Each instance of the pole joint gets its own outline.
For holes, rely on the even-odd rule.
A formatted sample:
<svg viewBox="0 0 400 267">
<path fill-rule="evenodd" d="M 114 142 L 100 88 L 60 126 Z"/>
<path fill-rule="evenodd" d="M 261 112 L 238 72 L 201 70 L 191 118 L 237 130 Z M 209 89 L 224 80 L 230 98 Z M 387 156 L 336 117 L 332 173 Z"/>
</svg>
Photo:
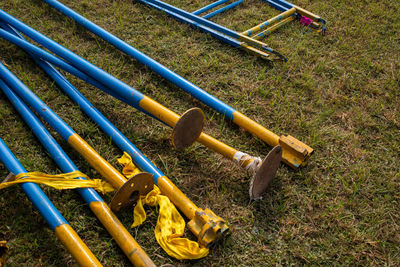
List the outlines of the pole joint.
<svg viewBox="0 0 400 267">
<path fill-rule="evenodd" d="M 281 135 L 279 140 L 279 144 L 282 148 L 282 161 L 294 169 L 297 169 L 302 166 L 305 166 L 314 150 L 309 146 L 295 138 L 289 135 L 285 136 Z"/>
<path fill-rule="evenodd" d="M 209 209 L 204 210 L 200 209 L 195 212 L 194 218 L 190 221 L 189 221 L 187 225 L 191 232 L 198 237 L 198 241 L 200 246 L 208 248 L 214 244 L 225 235 L 228 233 L 229 228 L 224 220 L 218 216 Z"/>
</svg>

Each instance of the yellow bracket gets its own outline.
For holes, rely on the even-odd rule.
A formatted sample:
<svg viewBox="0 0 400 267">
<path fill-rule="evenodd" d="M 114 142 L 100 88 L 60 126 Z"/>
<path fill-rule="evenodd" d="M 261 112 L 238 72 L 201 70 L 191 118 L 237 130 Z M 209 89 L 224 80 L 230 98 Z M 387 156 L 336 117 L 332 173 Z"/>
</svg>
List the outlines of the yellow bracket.
<svg viewBox="0 0 400 267">
<path fill-rule="evenodd" d="M 198 237 L 198 241 L 200 245 L 208 248 L 219 240 L 229 229 L 226 223 L 223 219 L 219 217 L 215 214 L 209 209 L 201 210 L 203 209 L 198 209 L 195 213 L 194 219 L 190 220 L 187 225 L 190 231 Z"/>
<path fill-rule="evenodd" d="M 305 166 L 314 150 L 309 146 L 293 137 L 289 135 L 287 136 L 280 136 L 279 143 L 282 148 L 282 161 L 294 169 L 297 169 L 302 166 Z"/>
</svg>

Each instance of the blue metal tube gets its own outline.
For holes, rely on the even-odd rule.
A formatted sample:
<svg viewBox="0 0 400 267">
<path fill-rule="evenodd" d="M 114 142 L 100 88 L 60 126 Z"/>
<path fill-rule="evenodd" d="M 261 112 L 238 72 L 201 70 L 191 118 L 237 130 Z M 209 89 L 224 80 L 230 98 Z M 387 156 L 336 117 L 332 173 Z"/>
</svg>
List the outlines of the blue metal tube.
<svg viewBox="0 0 400 267">
<path fill-rule="evenodd" d="M 24 34 L 42 45 L 62 58 L 67 60 L 78 69 L 84 72 L 105 85 L 110 89 L 114 90 L 126 99 L 134 100 L 134 106 L 139 106 L 139 102 L 144 98 L 144 95 L 106 72 L 75 54 L 47 37 L 16 19 L 2 10 L 0 10 L 0 20 L 9 24 Z"/>
<path fill-rule="evenodd" d="M 262 0 L 268 3 L 269 5 L 278 10 L 283 12 L 288 10 L 291 9 L 287 7 L 280 4 L 280 3 L 270 0 Z"/>
<path fill-rule="evenodd" d="M 204 16 L 203 17 L 203 18 L 208 19 L 220 13 L 224 12 L 237 6 L 243 2 L 243 0 L 239 0 L 226 6 L 216 10 Z"/>
<path fill-rule="evenodd" d="M 288 10 L 286 9 L 290 9 L 294 6 L 293 4 L 288 2 L 284 0 L 269 0 L 269 2 L 272 2 L 281 6 L 285 8 L 286 10 L 282 10 L 284 11 Z"/>
<path fill-rule="evenodd" d="M 137 0 L 140 2 L 147 3 L 151 3 L 157 6 L 171 11 L 175 13 L 188 19 L 220 32 L 233 38 L 246 42 L 247 44 L 259 49 L 259 48 L 267 51 L 272 54 L 278 56 L 276 57 L 282 60 L 286 60 L 283 56 L 269 47 L 265 44 L 259 41 L 252 39 L 249 37 L 240 34 L 232 30 L 222 26 L 218 24 L 196 15 L 176 7 L 168 4 L 159 0 Z"/>
<path fill-rule="evenodd" d="M 23 83 L 10 71 L 0 62 L 0 76 L 3 80 L 15 92 L 39 114 L 66 140 L 72 135 L 76 133 L 56 114 L 44 103 Z"/>
<path fill-rule="evenodd" d="M 212 9 L 217 6 L 225 3 L 231 1 L 229 0 L 221 0 L 217 1 L 208 5 L 193 12 L 192 13 L 192 14 L 197 15 L 199 15 L 211 9 Z"/>
<path fill-rule="evenodd" d="M 184 17 L 210 28 L 218 31 L 224 34 L 237 39 L 240 38 L 239 34 L 236 32 L 232 30 L 215 23 L 203 18 L 186 11 L 166 3 L 158 0 L 147 0 L 142 2 L 147 2 L 152 3 L 160 7 L 164 8 Z"/>
<path fill-rule="evenodd" d="M 7 86 L 3 83 L 1 86 L 2 90 L 18 112 L 31 129 L 36 136 L 63 172 L 67 173 L 69 172 L 78 171 L 78 169 L 74 164 L 68 157 L 58 144 L 38 119 L 33 113 L 19 97 Z M 82 189 L 77 189 L 86 202 L 89 204 L 94 201 L 103 201 L 102 199 L 95 190 L 87 188 L 80 188 Z M 80 177 L 77 179 L 85 179 Z"/>
<path fill-rule="evenodd" d="M 47 62 L 39 64 L 45 71 L 70 98 L 79 105 L 82 110 L 100 127 L 121 150 L 127 152 L 131 156 L 133 161 L 137 165 L 144 171 L 153 174 L 154 181 L 157 185 L 158 178 L 165 175 L 146 157 L 141 152 L 141 151 L 132 144 L 110 121 L 87 100 L 70 82 L 48 63 Z"/>
<path fill-rule="evenodd" d="M 178 20 L 188 24 L 195 28 L 197 28 L 203 31 L 224 42 L 236 48 L 241 47 L 242 43 L 236 39 L 233 38 L 223 34 L 217 31 L 203 25 L 195 22 L 185 17 L 171 11 L 167 9 L 160 7 L 159 6 L 144 0 L 137 0 L 137 1 L 162 11 Z"/>
<path fill-rule="evenodd" d="M 137 148 L 99 111 L 59 72 L 53 66 L 47 62 L 39 59 L 31 54 L 31 55 L 36 62 L 57 84 L 73 101 L 77 103 L 80 107 L 116 144 L 122 151 L 126 151 L 131 156 L 133 160 L 142 170 L 153 174 L 154 181 L 157 185 L 158 178 L 165 175 Z M 70 172 L 78 170 L 58 144 L 24 103 L 9 89 L 4 91 L 15 107 L 56 162 L 64 172 Z M 101 197 L 92 189 L 78 189 L 87 202 L 96 201 L 102 201 Z M 13 31 L 13 34 L 23 38 L 12 28 L 7 25 L 0 23 L 2 27 L 8 27 L 8 31 Z M 82 191 L 91 191 L 86 193 Z"/>
<path fill-rule="evenodd" d="M 113 45 L 120 50 L 134 58 L 157 73 L 183 90 L 191 94 L 191 95 L 230 119 L 233 119 L 234 109 L 226 104 L 185 79 L 164 66 L 151 58 L 105 30 L 59 2 L 54 0 L 42 0 L 47 3 L 86 28 L 101 38 Z"/>
<path fill-rule="evenodd" d="M 144 110 L 140 106 L 136 106 L 136 101 L 134 100 L 132 101 L 124 98 L 114 91 L 111 90 L 105 86 L 101 83 L 89 76 L 63 60 L 32 44 L 0 28 L 0 37 L 1 37 L 20 47 L 30 54 L 32 54 L 49 62 L 92 85 L 120 100 L 128 104 L 150 116 L 165 124 L 165 123 L 158 118 Z M 4 28 L 11 27 L 5 23 L 0 21 L 0 26 Z"/>
<path fill-rule="evenodd" d="M 68 224 L 68 223 L 63 217 L 52 203 L 43 192 L 37 184 L 31 183 L 22 183 L 21 186 L 23 190 L 33 204 L 39 211 L 50 227 L 53 231 L 61 225 Z M 16 175 L 27 172 L 21 164 L 3 141 L 4 140 L 0 139 L 0 160 L 5 166 L 8 170 Z M 0 79 L 0 87 L 2 88 L 7 85 Z"/>
</svg>

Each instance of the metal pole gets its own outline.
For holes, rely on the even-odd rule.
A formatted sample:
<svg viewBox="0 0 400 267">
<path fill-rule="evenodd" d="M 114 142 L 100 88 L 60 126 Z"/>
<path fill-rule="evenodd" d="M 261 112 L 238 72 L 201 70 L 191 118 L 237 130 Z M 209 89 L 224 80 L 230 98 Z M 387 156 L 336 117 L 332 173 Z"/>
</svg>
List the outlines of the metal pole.
<svg viewBox="0 0 400 267">
<path fill-rule="evenodd" d="M 138 197 L 135 193 L 139 190 L 129 185 L 138 184 L 140 195 L 145 195 L 151 191 L 152 178 L 150 174 L 144 173 L 140 173 L 128 180 L 121 174 L 109 163 L 103 158 L 84 140 L 55 113 L 32 92 L 10 71 L 2 64 L 0 62 L 0 76 L 6 84 L 42 117 L 47 122 L 78 152 L 88 161 L 90 165 L 100 173 L 117 191 L 114 196 L 110 205 L 113 210 L 118 210 L 123 207 L 130 206 L 135 202 Z"/>
<path fill-rule="evenodd" d="M 49 226 L 55 233 L 58 238 L 71 254 L 80 266 L 102 266 L 101 264 L 93 254 L 56 208 L 43 192 L 38 185 L 31 183 L 22 183 L 21 187 L 32 203 L 35 206 L 46 221 Z M 16 175 L 27 172 L 5 143 L 0 138 L 0 160 L 8 170 Z M 0 85 L 2 88 L 5 84 L 0 78 Z"/>
<path fill-rule="evenodd" d="M 193 21 L 217 31 L 221 33 L 236 39 L 244 42 L 248 45 L 254 47 L 252 48 L 260 49 L 264 50 L 272 54 L 270 55 L 276 57 L 269 60 L 286 60 L 284 56 L 274 50 L 261 41 L 255 40 L 249 37 L 222 26 L 206 19 L 176 7 L 168 4 L 159 0 L 137 0 L 146 4 L 150 3 L 154 5 L 151 6 L 156 6 L 160 9 L 165 9 L 177 14 L 189 20 L 188 23 L 192 23 L 189 21 Z"/>
<path fill-rule="evenodd" d="M 114 90 L 114 93 L 118 94 L 122 100 L 134 107 L 140 106 L 140 110 L 145 110 L 151 113 L 151 103 L 155 103 L 163 110 L 157 110 L 154 115 L 167 124 L 171 122 L 165 119 L 165 117 L 160 115 L 166 112 L 169 114 L 174 114 L 179 117 L 179 116 L 151 99 L 146 97 L 139 101 L 134 94 L 141 94 L 133 88 L 116 79 L 107 73 L 108 77 L 114 78 L 118 82 L 114 84 L 112 79 L 105 79 L 105 85 L 110 86 L 107 88 Z M 254 165 L 254 157 L 244 160 L 241 156 L 243 153 L 223 143 L 204 133 L 201 133 L 197 141 L 226 157 L 238 163 L 242 168 L 246 169 Z M 0 37 L 4 38 L 17 45 L 54 64 L 61 68 L 66 64 L 60 64 L 60 59 L 56 60 L 54 56 L 43 50 L 3 30 L 0 30 Z M 13 19 L 12 22 L 16 25 L 21 28 L 17 30 L 28 28 L 29 29 L 23 32 L 35 37 L 40 37 L 36 39 L 46 44 L 50 43 L 51 44 L 56 43 L 48 38 L 40 34 L 36 35 L 34 30 L 8 15 Z M 255 176 L 264 177 L 267 179 L 273 179 L 269 176 L 273 173 L 264 168 L 269 164 L 264 160 L 263 164 L 254 168 L 256 173 Z M 73 54 L 79 60 L 86 62 L 91 66 L 92 65 L 58 44 L 56 45 L 69 53 L 67 55 Z M 5 12 L 0 12 L 0 19 L 2 19 L 1 15 Z M 69 59 L 65 54 L 61 53 L 65 57 Z M 182 127 L 182 129 L 186 129 L 186 127 Z M 50 44 L 49 47 L 53 47 Z M 99 89 L 103 89 L 100 86 Z M 173 125 L 168 124 L 172 127 Z"/>
<path fill-rule="evenodd" d="M 308 146 L 293 137 L 285 136 L 280 137 L 223 102 L 187 80 L 175 73 L 169 69 L 110 33 L 100 27 L 64 5 L 54 0 L 43 0 L 67 16 L 73 19 L 93 33 L 113 45 L 120 50 L 134 58 L 180 88 L 185 91 L 223 115 L 254 135 L 258 137 L 268 144 L 272 146 L 282 145 L 283 149 L 283 161 L 293 168 L 297 168 L 306 164 L 313 150 Z M 307 155 L 303 156 L 304 148 Z"/>
<path fill-rule="evenodd" d="M 242 33 L 242 34 L 247 36 L 251 36 L 259 31 L 263 30 L 266 27 L 273 24 L 278 22 L 292 15 L 296 12 L 296 8 L 292 8 L 288 10 L 266 21 L 259 24 L 260 25 L 255 26 L 250 29 L 243 32 Z"/>
<path fill-rule="evenodd" d="M 217 6 L 225 3 L 231 1 L 229 0 L 221 0 L 217 1 L 208 5 L 193 12 L 192 13 L 192 14 L 197 15 L 199 15 L 211 9 L 212 9 Z"/>
<path fill-rule="evenodd" d="M 199 208 L 189 199 L 148 159 L 109 121 L 63 76 L 47 62 L 40 61 L 36 60 L 49 76 L 54 79 L 57 84 L 72 100 L 78 104 L 81 108 L 110 138 L 121 150 L 127 152 L 132 158 L 135 164 L 144 171 L 151 173 L 155 182 L 159 187 L 162 193 L 168 197 L 191 221 L 188 224 L 189 229 L 199 238 L 200 244 L 207 247 L 209 246 L 228 232 L 228 227 L 223 220 L 216 215 L 209 209 L 204 210 Z M 210 230 L 204 231 L 195 231 L 198 229 L 202 229 L 208 225 Z M 200 235 L 201 232 L 206 234 Z"/>
<path fill-rule="evenodd" d="M 260 39 L 267 36 L 279 28 L 288 23 L 294 20 L 295 17 L 291 16 L 277 23 L 270 27 L 269 27 L 263 31 L 253 36 L 252 38 L 256 39 Z"/>
<path fill-rule="evenodd" d="M 78 190 L 78 191 L 87 204 L 88 202 L 90 208 L 108 231 L 132 263 L 136 266 L 156 266 L 128 231 L 116 217 L 107 205 L 96 191 L 92 189 L 83 188 Z M 7 86 L 3 82 L 2 89 L 3 91 L 24 120 L 28 125 L 47 151 L 64 173 L 78 171 L 78 169 L 43 125 L 40 121 L 19 97 Z M 39 65 L 43 64 L 42 68 L 46 63 L 37 61 Z M 80 177 L 77 179 L 85 179 Z"/>
<path fill-rule="evenodd" d="M 237 6 L 242 3 L 243 3 L 243 0 L 239 0 L 226 6 L 216 10 L 208 14 L 203 16 L 203 18 L 208 19 L 209 19 L 214 16 L 221 13 L 233 8 Z"/>
</svg>

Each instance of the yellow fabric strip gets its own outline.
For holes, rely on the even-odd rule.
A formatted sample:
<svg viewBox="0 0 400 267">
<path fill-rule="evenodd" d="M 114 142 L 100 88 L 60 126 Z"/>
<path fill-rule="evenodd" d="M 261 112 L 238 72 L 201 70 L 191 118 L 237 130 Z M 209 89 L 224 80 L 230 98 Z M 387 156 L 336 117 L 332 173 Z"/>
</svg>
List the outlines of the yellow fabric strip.
<svg viewBox="0 0 400 267">
<path fill-rule="evenodd" d="M 198 259 L 207 256 L 209 252 L 209 248 L 200 247 L 199 243 L 182 237 L 184 233 L 185 226 L 185 222 L 184 220 L 174 205 L 167 196 L 161 195 L 160 189 L 154 184 L 154 189 L 145 196 L 140 197 L 134 209 L 134 222 L 131 227 L 133 228 L 143 223 L 146 219 L 146 214 L 143 205 L 146 204 L 150 206 L 159 206 L 159 214 L 154 233 L 157 241 L 160 245 L 170 256 L 180 260 L 189 259 Z M 133 163 L 130 156 L 125 151 L 124 154 L 118 161 L 124 166 L 122 173 L 125 175 L 131 175 L 126 178 L 130 178 L 140 171 Z"/>
<path fill-rule="evenodd" d="M 73 172 L 54 175 L 51 175 L 39 172 L 35 172 L 21 173 L 17 175 L 14 181 L 4 183 L 0 183 L 0 190 L 17 184 L 23 183 L 30 182 L 38 184 L 43 184 L 54 188 L 60 190 L 65 189 L 88 188 L 92 188 L 104 194 L 108 192 L 114 191 L 114 188 L 108 183 L 99 179 L 91 179 L 80 171 L 75 171 Z M 74 179 L 80 177 L 84 178 L 87 180 L 78 179 Z"/>
<path fill-rule="evenodd" d="M 141 172 L 141 170 L 136 167 L 132 161 L 131 157 L 130 156 L 127 152 L 124 152 L 121 158 L 118 159 L 118 161 L 123 167 L 122 173 L 125 177 L 129 179 L 133 177 L 135 175 Z"/>
<path fill-rule="evenodd" d="M 207 256 L 209 252 L 209 248 L 200 247 L 198 243 L 185 238 L 180 238 L 183 236 L 185 227 L 185 221 L 168 197 L 161 195 L 160 189 L 155 185 L 153 190 L 145 196 L 141 196 L 134 210 L 134 223 L 132 224 L 132 228 L 142 224 L 146 218 L 146 214 L 143 207 L 143 204 L 154 206 L 159 205 L 159 214 L 156 227 L 155 228 L 155 236 L 157 241 L 160 245 L 167 253 L 169 255 L 179 260 L 188 259 L 198 259 Z"/>
</svg>

